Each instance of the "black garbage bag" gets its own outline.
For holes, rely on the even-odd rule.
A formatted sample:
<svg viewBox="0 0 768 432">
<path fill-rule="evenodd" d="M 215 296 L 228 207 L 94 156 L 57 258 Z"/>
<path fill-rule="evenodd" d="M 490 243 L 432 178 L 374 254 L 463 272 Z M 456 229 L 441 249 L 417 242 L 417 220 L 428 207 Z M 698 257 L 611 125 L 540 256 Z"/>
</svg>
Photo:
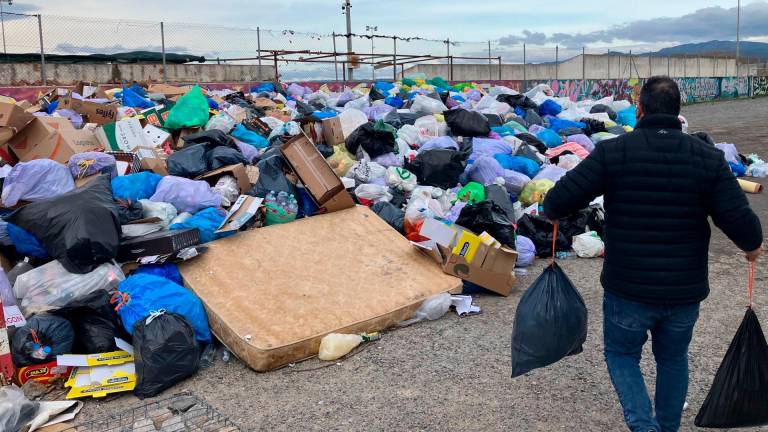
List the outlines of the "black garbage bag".
<svg viewBox="0 0 768 432">
<path fill-rule="evenodd" d="M 448 189 L 456 186 L 458 182 L 459 176 L 463 173 L 465 166 L 464 156 L 461 152 L 450 149 L 430 149 L 420 153 L 415 157 L 413 161 L 407 163 L 405 168 L 417 176 L 418 180 L 418 184 L 438 187 L 444 189 Z"/>
<path fill-rule="evenodd" d="M 121 234 L 121 229 L 117 207 L 113 199 L 109 176 L 102 175 L 83 187 L 47 200 L 29 204 L 17 210 L 6 218 L 7 221 L 30 232 L 42 242 L 49 256 L 59 260 L 64 268 L 71 273 L 83 274 L 91 271 L 103 263 L 116 258 Z"/>
<path fill-rule="evenodd" d="M 396 129 L 400 129 L 403 125 L 403 123 L 397 110 L 392 110 L 386 114 L 382 119 L 384 122 L 390 125 Z"/>
<path fill-rule="evenodd" d="M 192 144 L 205 144 L 209 150 L 210 149 L 219 146 L 224 146 L 238 149 L 237 145 L 231 137 L 222 131 L 217 129 L 211 129 L 213 130 L 203 131 L 183 137 L 185 147 Z"/>
<path fill-rule="evenodd" d="M 714 140 L 708 133 L 703 131 L 698 131 L 700 132 L 695 132 L 691 135 L 696 137 L 705 142 L 714 146 L 715 145 L 715 141 Z"/>
<path fill-rule="evenodd" d="M 239 149 L 235 149 L 223 146 L 218 146 L 208 151 L 205 155 L 208 171 L 215 170 L 226 166 L 238 164 L 247 164 L 245 157 Z"/>
<path fill-rule="evenodd" d="M 500 102 L 506 103 L 512 107 L 512 108 L 519 107 L 525 110 L 530 109 L 534 109 L 538 111 L 538 105 L 532 100 L 528 97 L 522 94 L 515 95 L 505 94 L 498 94 L 496 100 Z"/>
<path fill-rule="evenodd" d="M 376 87 L 372 87 L 370 91 L 369 92 L 369 99 L 371 102 L 385 99 L 385 97 Z"/>
<path fill-rule="evenodd" d="M 544 216 L 534 216 L 525 214 L 518 222 L 518 226 L 517 233 L 530 239 L 535 244 L 537 257 L 552 257 L 552 244 L 554 227 Z M 556 251 L 570 251 L 572 243 L 572 238 L 577 235 L 584 233 L 590 216 L 591 210 L 585 209 L 573 215 L 558 221 L 558 232 L 556 244 Z"/>
<path fill-rule="evenodd" d="M 406 203 L 407 199 L 405 192 L 399 189 L 389 187 L 389 192 L 393 197 L 389 202 L 390 204 L 399 209 L 403 208 Z"/>
<path fill-rule="evenodd" d="M 582 346 L 586 339 L 588 318 L 586 306 L 580 294 L 567 276 L 555 262 L 544 269 L 542 273 L 524 293 L 517 307 L 512 333 L 512 378 L 517 377 L 537 368 L 548 366 L 567 356 L 583 352 Z"/>
<path fill-rule="evenodd" d="M 515 135 L 515 137 L 536 148 L 536 150 L 543 154 L 547 152 L 548 148 L 542 141 L 535 136 L 526 132 Z"/>
<path fill-rule="evenodd" d="M 316 147 L 322 156 L 326 159 L 332 156 L 334 152 L 334 148 L 326 144 L 317 144 Z"/>
<path fill-rule="evenodd" d="M 154 396 L 186 378 L 195 374 L 199 368 L 200 350 L 196 340 L 193 328 L 183 316 L 173 313 L 166 312 L 137 320 L 133 327 L 133 341 L 137 381 L 134 394 L 141 399 Z"/>
<path fill-rule="evenodd" d="M 625 129 L 621 126 L 616 126 L 607 128 L 607 132 L 617 135 L 623 135 L 627 133 Z"/>
<path fill-rule="evenodd" d="M 537 110 L 533 109 L 527 109 L 525 114 L 525 118 L 526 122 L 530 125 L 537 125 L 541 126 L 543 123 L 543 121 Z"/>
<path fill-rule="evenodd" d="M 144 218 L 143 217 L 143 209 L 142 205 L 138 201 L 126 200 L 116 200 L 118 215 L 120 224 L 123 225 L 127 224 L 130 222 Z"/>
<path fill-rule="evenodd" d="M 415 122 L 418 118 L 423 117 L 423 114 L 417 113 L 413 113 L 407 112 L 409 113 L 398 113 L 400 120 L 404 126 L 406 124 L 410 125 L 414 125 Z"/>
<path fill-rule="evenodd" d="M 504 208 L 493 202 L 487 200 L 474 205 L 468 204 L 462 210 L 456 222 L 456 224 L 466 228 L 477 234 L 486 231 L 505 246 L 515 250 L 515 230 L 512 219 L 508 215 Z"/>
<path fill-rule="evenodd" d="M 513 116 L 508 119 L 516 122 L 527 129 L 530 125 L 525 118 L 518 116 Z"/>
<path fill-rule="evenodd" d="M 315 110 L 315 107 L 307 103 L 297 100 L 295 100 L 296 106 L 296 110 L 303 116 L 308 116 L 313 114 Z"/>
<path fill-rule="evenodd" d="M 747 311 L 719 367 L 710 390 L 695 419 L 695 426 L 709 428 L 735 428 L 759 426 L 768 424 L 768 351 L 768 346 L 756 314 L 750 306 Z"/>
<path fill-rule="evenodd" d="M 582 134 L 584 133 L 584 129 L 583 129 L 576 127 L 566 127 L 568 128 L 564 128 L 559 131 L 559 135 L 564 136 L 568 136 Z"/>
<path fill-rule="evenodd" d="M 65 318 L 46 313 L 41 313 L 28 318 L 26 326 L 17 329 L 12 338 L 11 349 L 13 363 L 17 367 L 46 363 L 56 359 L 57 355 L 71 353 L 75 336 L 72 325 Z"/>
<path fill-rule="evenodd" d="M 485 186 L 485 190 L 486 200 L 499 206 L 505 213 L 508 218 L 512 221 L 514 217 L 514 208 L 508 192 L 505 187 L 495 184 Z"/>
<path fill-rule="evenodd" d="M 584 118 L 578 121 L 586 124 L 586 128 L 584 130 L 584 134 L 590 136 L 596 133 L 603 132 L 607 131 L 604 123 L 598 120 L 590 118 Z"/>
<path fill-rule="evenodd" d="M 372 210 L 392 227 L 405 236 L 404 229 L 404 220 L 405 212 L 388 202 L 382 202 L 384 201 L 375 203 L 372 207 Z"/>
<path fill-rule="evenodd" d="M 297 196 L 296 186 L 288 180 L 284 172 L 285 162 L 282 156 L 278 155 L 274 155 L 264 159 L 260 160 L 257 166 L 259 170 L 259 176 L 257 181 L 248 193 L 249 195 L 264 198 L 268 195 L 271 190 L 277 194 L 281 191 Z"/>
<path fill-rule="evenodd" d="M 607 113 L 610 119 L 615 121 L 617 117 L 617 113 L 610 107 L 606 105 L 602 104 L 596 104 L 590 109 L 590 113 L 594 114 L 595 113 Z"/>
<path fill-rule="evenodd" d="M 185 146 L 180 150 L 173 153 L 168 157 L 166 162 L 169 175 L 188 178 L 194 178 L 204 173 L 208 170 L 208 166 L 206 156 L 207 146 L 200 144 L 191 145 Z"/>
<path fill-rule="evenodd" d="M 470 111 L 461 108 L 457 109 L 444 111 L 443 115 L 448 126 L 454 136 L 473 137 L 487 137 L 491 131 L 488 120 L 483 114 L 475 111 Z"/>
<path fill-rule="evenodd" d="M 543 165 L 543 161 L 538 157 L 537 152 L 534 148 L 527 144 L 521 144 L 515 152 L 515 156 L 519 156 L 527 158 L 532 160 L 539 165 Z"/>
<path fill-rule="evenodd" d="M 501 116 L 497 114 L 486 113 L 482 115 L 484 115 L 488 121 L 488 126 L 492 128 L 493 127 L 497 127 L 503 125 L 504 122 Z"/>
<path fill-rule="evenodd" d="M 91 354 L 115 351 L 117 349 L 114 338 L 118 337 L 125 339 L 126 335 L 120 322 L 118 316 L 110 302 L 111 295 L 106 290 L 97 290 L 68 304 L 63 308 L 56 310 L 53 314 L 66 319 L 71 323 L 75 336 L 72 352 L 79 354 Z"/>
<path fill-rule="evenodd" d="M 346 149 L 353 155 L 357 154 L 358 148 L 362 147 L 371 158 L 375 158 L 381 155 L 394 152 L 395 146 L 395 138 L 391 131 L 376 130 L 374 124 L 369 122 L 360 126 L 352 132 L 346 140 Z"/>
</svg>

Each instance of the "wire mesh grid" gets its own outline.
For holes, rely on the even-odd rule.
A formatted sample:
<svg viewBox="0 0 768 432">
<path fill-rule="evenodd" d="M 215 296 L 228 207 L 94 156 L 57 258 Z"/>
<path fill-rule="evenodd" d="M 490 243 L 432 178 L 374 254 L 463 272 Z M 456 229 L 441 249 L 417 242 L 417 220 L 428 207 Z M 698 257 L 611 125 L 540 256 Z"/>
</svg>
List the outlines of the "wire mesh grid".
<svg viewBox="0 0 768 432">
<path fill-rule="evenodd" d="M 217 432 L 238 432 L 244 430 L 197 396 L 190 393 L 180 393 L 104 417 L 83 422 L 61 432 Z"/>
</svg>

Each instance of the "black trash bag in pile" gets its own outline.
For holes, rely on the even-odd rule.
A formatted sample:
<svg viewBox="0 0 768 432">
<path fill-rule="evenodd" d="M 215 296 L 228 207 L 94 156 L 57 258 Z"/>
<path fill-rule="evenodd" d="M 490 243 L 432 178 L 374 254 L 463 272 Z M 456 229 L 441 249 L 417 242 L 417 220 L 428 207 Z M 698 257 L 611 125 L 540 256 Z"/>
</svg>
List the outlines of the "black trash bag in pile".
<svg viewBox="0 0 768 432">
<path fill-rule="evenodd" d="M 79 354 L 91 354 L 115 351 L 117 349 L 114 338 L 118 337 L 125 339 L 126 335 L 120 322 L 118 316 L 110 302 L 111 295 L 106 290 L 97 290 L 84 297 L 71 302 L 63 308 L 57 310 L 52 314 L 65 318 L 71 323 L 75 336 L 72 352 Z"/>
<path fill-rule="evenodd" d="M 404 235 L 404 220 L 405 212 L 388 202 L 382 202 L 384 201 L 375 203 L 372 207 L 372 210 L 392 227 L 402 234 Z"/>
<path fill-rule="evenodd" d="M 768 424 L 768 352 L 768 348 L 761 326 L 753 309 L 749 307 L 719 367 L 710 390 L 695 419 L 695 426 L 707 428 L 735 428 L 759 426 Z"/>
<path fill-rule="evenodd" d="M 514 220 L 514 208 L 508 192 L 505 187 L 494 184 L 485 186 L 485 190 L 486 200 L 499 206 L 505 213 L 510 220 Z"/>
<path fill-rule="evenodd" d="M 210 150 L 205 153 L 206 162 L 208 170 L 215 170 L 226 166 L 238 164 L 247 164 L 245 157 L 239 149 L 235 149 L 223 146 L 219 146 Z"/>
<path fill-rule="evenodd" d="M 567 356 L 574 355 L 582 352 L 587 333 L 588 314 L 583 298 L 564 272 L 556 263 L 551 263 L 524 293 L 517 307 L 512 333 L 512 378 L 517 377 L 537 368 L 545 367 L 558 361 Z"/>
<path fill-rule="evenodd" d="M 537 110 L 533 109 L 527 109 L 526 111 L 525 118 L 526 122 L 530 125 L 537 125 L 541 126 L 543 125 L 543 121 Z"/>
<path fill-rule="evenodd" d="M 361 146 L 372 159 L 384 154 L 394 152 L 395 146 L 395 138 L 391 131 L 376 130 L 374 124 L 369 122 L 360 126 L 352 132 L 346 140 L 346 148 L 352 155 L 356 155 Z"/>
<path fill-rule="evenodd" d="M 390 125 L 396 129 L 400 129 L 403 125 L 403 123 L 397 110 L 392 110 L 386 114 L 382 119 L 384 122 Z"/>
<path fill-rule="evenodd" d="M 606 105 L 602 104 L 596 104 L 590 109 L 590 113 L 592 114 L 597 113 L 607 113 L 610 119 L 615 121 L 617 117 L 617 113 L 610 107 Z"/>
<path fill-rule="evenodd" d="M 317 144 L 316 147 L 322 156 L 326 159 L 332 156 L 334 152 L 334 148 L 326 144 Z"/>
<path fill-rule="evenodd" d="M 522 94 L 515 95 L 505 94 L 499 94 L 495 99 L 499 102 L 507 103 L 509 105 L 513 108 L 518 107 L 522 108 L 523 110 L 532 109 L 538 110 L 539 106 L 532 100 L 528 97 Z"/>
<path fill-rule="evenodd" d="M 385 96 L 376 88 L 374 87 L 373 86 L 369 92 L 369 99 L 371 102 L 385 99 Z"/>
<path fill-rule="evenodd" d="M 431 149 L 419 153 L 413 160 L 405 165 L 406 169 L 416 175 L 418 180 L 418 184 L 438 187 L 444 189 L 449 189 L 454 187 L 458 184 L 459 176 L 463 173 L 466 164 L 464 154 L 458 151 L 450 149 Z"/>
<path fill-rule="evenodd" d="M 29 231 L 41 241 L 50 256 L 60 261 L 63 267 L 71 273 L 84 274 L 90 272 L 100 265 L 116 258 L 120 240 L 121 230 L 117 207 L 113 199 L 109 177 L 103 174 L 83 187 L 48 200 L 28 204 L 6 217 L 7 221 Z"/>
<path fill-rule="evenodd" d="M 41 313 L 28 318 L 27 325 L 17 329 L 12 338 L 11 349 L 13 363 L 17 367 L 46 363 L 55 360 L 57 355 L 71 353 L 75 336 L 72 325 L 65 319 L 51 314 Z"/>
<path fill-rule="evenodd" d="M 185 147 L 192 144 L 204 144 L 207 146 L 206 151 L 218 146 L 224 146 L 236 149 L 238 148 L 232 137 L 220 130 L 216 129 L 205 131 L 203 131 L 183 137 Z"/>
<path fill-rule="evenodd" d="M 515 152 L 514 155 L 524 157 L 534 161 L 540 166 L 544 163 L 537 155 L 537 151 L 533 149 L 534 148 L 527 144 L 521 144 Z"/>
<path fill-rule="evenodd" d="M 486 113 L 482 115 L 484 115 L 488 121 L 489 128 L 490 127 L 495 127 L 502 126 L 504 122 L 501 116 L 497 114 Z"/>
<path fill-rule="evenodd" d="M 539 138 L 529 133 L 526 132 L 515 135 L 515 137 L 532 146 L 536 148 L 536 150 L 542 154 L 544 154 L 547 152 L 548 148 Z"/>
<path fill-rule="evenodd" d="M 296 186 L 285 176 L 284 168 L 286 164 L 282 156 L 278 155 L 273 156 L 260 160 L 257 166 L 259 170 L 259 176 L 257 181 L 248 193 L 249 195 L 264 198 L 268 195 L 270 191 L 274 191 L 277 195 L 281 190 L 298 197 Z"/>
<path fill-rule="evenodd" d="M 194 178 L 205 173 L 208 169 L 207 161 L 205 156 L 207 151 L 207 146 L 200 144 L 194 145 L 186 145 L 180 150 L 175 152 L 168 156 L 166 163 L 169 175 L 188 178 Z"/>
<path fill-rule="evenodd" d="M 534 244 L 536 248 L 536 255 L 543 258 L 552 256 L 552 244 L 554 227 L 547 219 L 542 216 L 534 216 L 525 214 L 518 222 L 518 228 L 517 233 L 530 239 Z M 570 251 L 572 244 L 572 238 L 577 235 L 584 233 L 592 210 L 586 209 L 573 215 L 558 221 L 558 229 L 556 245 L 556 251 Z"/>
<path fill-rule="evenodd" d="M 602 121 L 590 118 L 584 118 L 578 121 L 586 124 L 586 128 L 584 128 L 584 134 L 590 136 L 596 133 L 603 132 L 607 132 L 605 125 Z"/>
<path fill-rule="evenodd" d="M 487 137 L 491 131 L 488 120 L 484 115 L 480 113 L 459 108 L 459 109 L 444 111 L 443 115 L 448 126 L 454 136 L 471 137 Z"/>
<path fill-rule="evenodd" d="M 134 394 L 141 399 L 154 396 L 197 372 L 200 359 L 200 348 L 197 343 L 193 328 L 183 316 L 174 313 L 162 312 L 136 321 L 133 327 L 133 341 L 137 381 Z"/>
<path fill-rule="evenodd" d="M 696 137 L 705 142 L 714 146 L 715 142 L 713 138 L 706 132 L 702 131 L 698 132 L 695 132 L 691 135 Z"/>
<path fill-rule="evenodd" d="M 558 133 L 559 135 L 564 136 L 568 136 L 582 134 L 586 131 L 583 129 L 576 127 L 568 127 L 561 129 Z"/>
<path fill-rule="evenodd" d="M 403 125 L 414 125 L 416 120 L 424 115 L 417 113 L 413 113 L 407 112 L 409 113 L 398 113 L 400 121 L 401 121 Z"/>
<path fill-rule="evenodd" d="M 477 234 L 486 231 L 505 246 L 512 249 L 516 249 L 515 234 L 515 230 L 512 219 L 502 207 L 495 203 L 490 201 L 484 201 L 474 205 L 468 204 L 462 210 L 456 222 L 456 224 L 466 228 Z"/>
<path fill-rule="evenodd" d="M 116 200 L 118 215 L 120 224 L 123 225 L 127 224 L 130 222 L 144 218 L 143 217 L 143 209 L 142 205 L 138 201 L 126 200 Z"/>
<path fill-rule="evenodd" d="M 315 107 L 307 103 L 297 100 L 295 100 L 296 106 L 296 110 L 303 116 L 307 116 L 312 115 L 315 111 Z"/>
</svg>

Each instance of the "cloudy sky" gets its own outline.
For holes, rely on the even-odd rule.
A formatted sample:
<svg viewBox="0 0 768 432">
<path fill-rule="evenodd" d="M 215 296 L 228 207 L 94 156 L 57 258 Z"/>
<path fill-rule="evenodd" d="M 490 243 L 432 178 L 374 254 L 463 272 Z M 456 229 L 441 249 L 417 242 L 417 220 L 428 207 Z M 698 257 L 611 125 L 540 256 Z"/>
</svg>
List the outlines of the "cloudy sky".
<svg viewBox="0 0 768 432">
<path fill-rule="evenodd" d="M 450 49 L 454 55 L 487 55 L 487 41 L 492 39 L 493 53 L 515 62 L 522 43 L 528 44 L 529 59 L 543 61 L 554 55 L 554 45 L 560 45 L 562 58 L 578 53 L 582 45 L 601 53 L 608 47 L 641 52 L 681 43 L 714 40 L 735 40 L 737 0 L 653 0 L 610 2 L 603 0 L 550 0 L 545 2 L 497 0 L 462 2 L 439 0 L 352 0 L 353 33 L 366 33 L 365 25 L 378 26 L 377 34 L 420 37 L 430 39 L 475 42 L 457 44 Z M 255 32 L 229 30 L 225 27 L 273 29 L 272 33 L 262 34 L 262 48 L 332 50 L 331 39 L 302 34 L 282 33 L 286 30 L 323 34 L 346 31 L 340 0 L 111 0 L 20 0 L 4 6 L 5 11 L 43 14 L 47 53 L 86 53 L 159 48 L 158 27 L 137 21 L 166 21 L 166 47 L 208 57 L 236 58 L 251 55 L 255 47 Z M 761 0 L 742 0 L 742 37 L 747 40 L 768 41 L 768 2 Z M 32 18 L 6 21 L 8 52 L 31 52 L 37 44 L 36 23 Z M 413 41 L 398 43 L 398 52 L 443 54 L 446 46 L 437 42 Z M 391 52 L 392 40 L 375 40 L 377 51 Z M 370 50 L 370 40 L 357 39 L 354 51 Z M 53 18 L 49 16 L 92 17 L 87 20 Z M 343 49 L 344 39 L 338 38 L 339 50 Z M 172 23 L 207 23 L 193 26 Z"/>
</svg>

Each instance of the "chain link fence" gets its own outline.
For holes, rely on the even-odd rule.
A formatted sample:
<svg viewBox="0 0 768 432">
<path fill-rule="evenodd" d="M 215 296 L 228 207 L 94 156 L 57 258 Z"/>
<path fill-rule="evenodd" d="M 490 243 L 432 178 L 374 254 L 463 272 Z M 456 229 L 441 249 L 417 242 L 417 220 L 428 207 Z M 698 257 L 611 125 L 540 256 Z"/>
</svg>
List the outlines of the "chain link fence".
<svg viewBox="0 0 768 432">
<path fill-rule="evenodd" d="M 278 78 L 291 81 L 332 80 L 340 81 L 394 79 L 409 73 L 423 71 L 452 80 L 521 80 L 525 82 L 558 79 L 629 79 L 661 74 L 685 77 L 726 76 L 737 75 L 734 56 L 663 57 L 653 53 L 653 46 L 580 47 L 536 46 L 506 43 L 504 39 L 481 41 L 445 40 L 378 34 L 374 27 L 362 34 L 316 33 L 260 28 L 242 28 L 205 24 L 18 14 L 0 13 L 4 63 L 18 62 L 16 55 L 25 54 L 28 62 L 40 57 L 40 80 L 46 84 L 45 57 L 124 53 L 136 51 L 162 53 L 163 65 L 167 53 L 190 55 L 208 64 L 269 66 L 270 76 L 262 76 L 262 68 L 258 68 L 258 79 Z M 765 63 L 743 58 L 737 74 L 747 76 L 765 70 Z"/>
</svg>

